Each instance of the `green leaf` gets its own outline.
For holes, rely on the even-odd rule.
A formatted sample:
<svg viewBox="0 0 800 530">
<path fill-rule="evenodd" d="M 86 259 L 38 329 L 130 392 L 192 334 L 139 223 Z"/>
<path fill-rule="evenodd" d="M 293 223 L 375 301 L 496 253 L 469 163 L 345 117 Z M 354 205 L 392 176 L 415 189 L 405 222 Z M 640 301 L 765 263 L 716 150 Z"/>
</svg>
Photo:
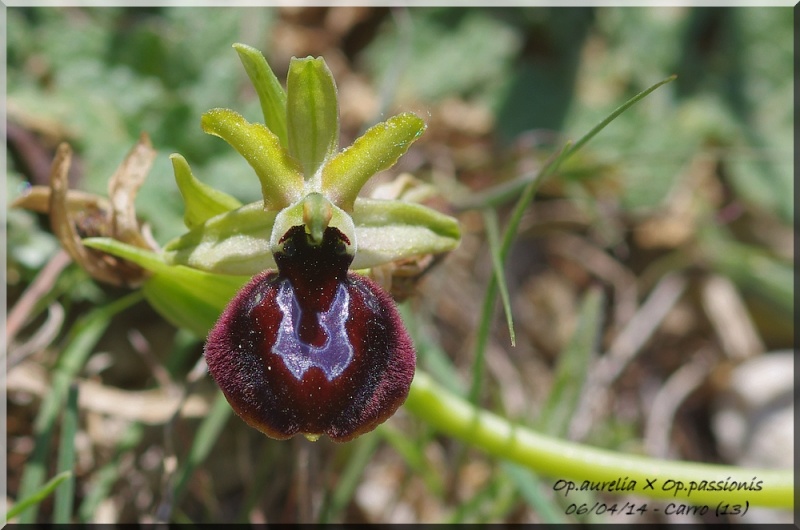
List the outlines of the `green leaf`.
<svg viewBox="0 0 800 530">
<path fill-rule="evenodd" d="M 393 261 L 417 256 L 447 252 L 457 247 L 460 239 L 460 232 L 458 221 L 433 209 L 417 204 L 408 202 L 359 198 L 355 203 L 353 218 L 358 247 L 352 268 L 357 269 L 368 268 Z"/>
<path fill-rule="evenodd" d="M 795 271 L 792 263 L 778 259 L 762 248 L 737 241 L 718 227 L 708 226 L 699 232 L 703 257 L 712 269 L 730 278 L 745 292 L 762 299 L 790 318 L 794 311 L 794 285 Z"/>
<path fill-rule="evenodd" d="M 731 183 L 739 197 L 744 201 L 774 214 L 785 223 L 793 223 L 795 207 L 795 174 L 792 154 L 796 144 L 794 102 L 795 76 L 786 74 L 792 70 L 796 55 L 793 51 L 793 18 L 789 5 L 779 8 L 767 9 L 745 8 L 732 10 L 731 16 L 726 18 L 742 46 L 732 62 L 722 61 L 730 67 L 729 79 L 735 79 L 737 84 L 736 98 L 728 94 L 740 126 L 741 141 L 729 147 L 733 155 L 725 158 L 726 175 L 730 175 Z"/>
<path fill-rule="evenodd" d="M 6 515 L 6 519 L 10 520 L 16 517 L 30 507 L 39 504 L 46 498 L 65 480 L 72 476 L 72 471 L 65 471 L 58 474 L 36 491 L 17 503 L 9 509 Z"/>
<path fill-rule="evenodd" d="M 277 213 L 270 211 L 264 211 L 260 200 L 214 217 L 167 244 L 162 253 L 165 263 L 172 265 L 182 264 L 193 268 L 224 274 L 232 274 L 251 275 L 264 270 L 276 267 L 270 248 L 270 240 Z"/>
<path fill-rule="evenodd" d="M 172 163 L 176 181 L 185 203 L 184 224 L 190 229 L 203 223 L 210 218 L 220 214 L 240 207 L 241 203 L 233 197 L 223 192 L 204 184 L 194 177 L 189 166 L 184 157 L 178 154 L 174 154 L 169 157 Z"/>
<path fill-rule="evenodd" d="M 499 289 L 502 303 L 507 323 L 511 345 L 515 347 L 515 335 L 511 305 L 504 273 L 503 259 L 500 254 L 499 235 L 499 231 L 497 223 L 497 215 L 495 211 L 487 208 L 484 212 L 484 218 L 487 236 L 495 279 Z"/>
<path fill-rule="evenodd" d="M 377 34 L 363 53 L 363 61 L 374 78 L 384 80 L 384 85 L 391 84 L 386 89 L 397 93 L 397 99 L 432 102 L 451 97 L 477 97 L 484 101 L 495 101 L 503 97 L 518 65 L 513 62 L 522 45 L 525 30 L 521 31 L 524 17 L 523 10 L 519 10 L 512 23 L 502 17 L 487 16 L 484 9 L 437 9 L 408 10 L 402 23 L 391 24 Z"/>
<path fill-rule="evenodd" d="M 53 524 L 67 524 L 71 523 L 74 502 L 75 482 L 74 477 L 70 473 L 74 471 L 76 457 L 75 444 L 75 438 L 78 427 L 78 384 L 72 383 L 68 389 L 66 405 L 63 411 L 58 452 L 58 461 L 57 466 L 61 474 L 69 471 L 70 475 L 56 490 L 53 513 Z"/>
<path fill-rule="evenodd" d="M 264 200 L 264 207 L 269 210 L 278 210 L 300 199 L 303 189 L 303 178 L 296 160 L 281 146 L 279 138 L 265 126 L 257 123 L 253 124 L 246 121 L 240 114 L 228 109 L 212 109 L 204 114 L 201 121 L 204 132 L 223 138 L 243 156 L 255 171 L 261 183 Z"/>
<path fill-rule="evenodd" d="M 303 59 L 292 58 L 287 78 L 287 120 L 289 152 L 300 162 L 306 179 L 312 179 L 322 164 L 338 150 L 339 136 L 339 124 L 337 92 L 333 76 L 322 58 L 307 57 Z"/>
<path fill-rule="evenodd" d="M 330 198 L 332 202 L 346 211 L 352 211 L 357 196 L 364 184 L 375 174 L 391 167 L 398 159 L 424 131 L 426 126 L 423 120 L 411 113 L 402 113 L 374 126 L 347 148 L 331 159 L 322 169 L 321 184 L 323 193 Z"/>
<path fill-rule="evenodd" d="M 204 339 L 219 317 L 222 310 L 250 277 L 217 275 L 180 266 L 175 266 L 174 274 L 156 274 L 143 285 L 143 292 L 149 304 L 170 323 L 179 328 L 186 329 Z M 201 274 L 188 275 L 181 283 L 174 280 L 174 275 L 182 274 L 187 271 L 193 271 Z"/>
<path fill-rule="evenodd" d="M 144 284 L 142 290 L 147 301 L 163 316 L 174 325 L 191 331 L 203 338 L 216 321 L 220 313 L 235 294 L 250 278 L 249 276 L 221 275 L 178 265 L 168 265 L 156 254 L 120 242 L 110 238 L 89 238 L 82 241 L 85 245 L 131 261 L 154 273 Z"/>
<path fill-rule="evenodd" d="M 288 139 L 286 115 L 287 103 L 287 97 L 286 93 L 261 52 L 255 48 L 236 42 L 233 47 L 237 52 L 242 63 L 258 95 L 266 126 L 278 137 L 282 146 L 288 148 Z"/>
</svg>

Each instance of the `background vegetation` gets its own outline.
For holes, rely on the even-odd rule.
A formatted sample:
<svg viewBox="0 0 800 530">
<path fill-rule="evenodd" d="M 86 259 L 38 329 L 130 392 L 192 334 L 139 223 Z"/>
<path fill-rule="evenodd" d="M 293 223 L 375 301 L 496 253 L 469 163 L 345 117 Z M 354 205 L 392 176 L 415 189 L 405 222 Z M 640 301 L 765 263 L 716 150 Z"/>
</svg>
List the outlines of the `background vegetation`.
<svg viewBox="0 0 800 530">
<path fill-rule="evenodd" d="M 397 110 L 413 110 L 428 120 L 428 131 L 386 180 L 405 170 L 439 189 L 438 207 L 459 216 L 465 233 L 461 246 L 429 272 L 401 308 L 418 347 L 420 366 L 454 392 L 466 394 L 479 371 L 486 371 L 477 395 L 481 405 L 543 432 L 623 452 L 761 467 L 791 467 L 792 425 L 775 395 L 766 414 L 750 387 L 788 395 L 774 373 L 791 373 L 793 340 L 792 13 L 789 8 L 286 8 L 7 8 L 8 163 L 6 187 L 9 203 L 31 184 L 46 184 L 54 147 L 67 140 L 77 152 L 71 186 L 105 195 L 108 179 L 143 130 L 160 153 L 136 207 L 161 244 L 182 232 L 182 205 L 167 155 L 184 154 L 198 178 L 247 202 L 259 198 L 259 183 L 245 162 L 223 142 L 200 132 L 199 116 L 211 107 L 232 107 L 255 121 L 260 107 L 230 44 L 241 41 L 262 50 L 281 80 L 292 56 L 323 55 L 338 82 L 345 146 L 366 127 Z M 403 411 L 375 432 L 347 445 L 271 441 L 213 406 L 218 391 L 210 380 L 191 371 L 202 354 L 202 338 L 172 327 L 125 290 L 96 284 L 79 268 L 60 262 L 45 217 L 10 209 L 7 218 L 8 363 L 8 495 L 14 502 L 25 497 L 25 474 L 50 479 L 66 468 L 75 472 L 21 518 L 28 521 L 210 522 L 219 521 L 471 522 L 614 521 L 609 517 L 564 515 L 568 500 L 555 494 L 552 477 L 538 477 L 448 438 Z M 629 97 L 673 73 L 679 77 L 624 114 L 543 184 L 523 219 L 505 270 L 517 329 L 513 348 L 500 310 L 484 348 L 476 339 L 485 287 L 492 273 L 487 230 L 496 218 L 502 226 L 523 184 L 568 139 L 574 140 Z M 766 445 L 738 440 L 735 425 L 757 432 L 744 418 L 764 417 L 773 422 Z M 636 522 L 671 520 L 651 512 Z M 759 380 L 764 362 L 777 369 Z M 786 514 L 758 513 L 762 521 Z M 173 416 L 181 396 L 187 404 Z"/>
</svg>

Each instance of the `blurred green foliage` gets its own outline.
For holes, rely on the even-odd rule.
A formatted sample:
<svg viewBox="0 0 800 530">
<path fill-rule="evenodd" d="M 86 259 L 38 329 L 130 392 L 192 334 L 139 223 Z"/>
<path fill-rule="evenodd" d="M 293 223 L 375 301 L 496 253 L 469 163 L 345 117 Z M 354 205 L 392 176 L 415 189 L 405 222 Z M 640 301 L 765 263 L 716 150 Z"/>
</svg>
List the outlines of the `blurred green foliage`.
<svg viewBox="0 0 800 530">
<path fill-rule="evenodd" d="M 376 81 L 399 74 L 397 97 L 432 103 L 449 96 L 487 103 L 495 112 L 498 141 L 507 142 L 526 130 L 560 130 L 567 138 L 585 130 L 614 104 L 675 72 L 679 82 L 651 98 L 643 112 L 626 114 L 591 146 L 592 165 L 622 173 L 622 202 L 631 209 L 657 207 L 693 154 L 704 145 L 725 150 L 725 171 L 743 201 L 790 222 L 792 215 L 792 17 L 789 8 L 578 8 L 427 8 L 409 9 L 407 27 L 388 16 L 360 59 Z M 225 145 L 201 133 L 198 122 L 201 112 L 239 100 L 245 116 L 259 116 L 254 97 L 239 97 L 246 80 L 240 65 L 231 59 L 231 43 L 256 33 L 259 45 L 270 33 L 276 16 L 272 9 L 182 8 L 8 8 L 8 92 L 11 117 L 55 120 L 78 147 L 86 166 L 84 188 L 102 193 L 112 172 L 142 130 L 148 132 L 161 155 L 138 201 L 143 216 L 152 224 L 159 241 L 178 234 L 181 205 L 166 156 L 175 151 L 184 155 L 204 182 L 226 189 L 246 202 L 259 192 L 249 170 Z"/>
<path fill-rule="evenodd" d="M 415 9 L 410 11 L 410 56 L 399 83 L 398 97 L 431 101 L 446 97 L 459 96 L 485 102 L 496 112 L 498 137 L 507 142 L 527 130 L 552 129 L 572 138 L 598 121 L 611 105 L 674 73 L 679 75 L 677 83 L 649 99 L 645 111 L 626 114 L 589 147 L 600 160 L 623 167 L 622 202 L 631 209 L 658 206 L 692 155 L 705 146 L 724 150 L 726 168 L 740 199 L 753 206 L 778 215 L 783 222 L 790 222 L 793 214 L 792 136 L 792 16 L 790 8 L 710 8 L 662 7 L 658 8 L 537 8 Z M 366 66 L 378 76 L 389 76 L 398 56 L 398 30 L 391 21 L 366 52 Z"/>
<path fill-rule="evenodd" d="M 86 169 L 80 188 L 105 195 L 108 180 L 142 131 L 149 134 L 159 154 L 152 172 L 141 191 L 136 203 L 142 217 L 152 225 L 156 238 L 162 242 L 182 232 L 182 204 L 167 156 L 175 151 L 184 155 L 207 184 L 221 187 L 247 201 L 259 198 L 258 182 L 242 159 L 220 142 L 200 130 L 200 115 L 209 109 L 236 101 L 245 79 L 230 46 L 239 36 L 244 19 L 255 16 L 268 32 L 271 10 L 208 8 L 156 8 L 150 9 L 116 8 L 75 9 L 71 8 L 8 8 L 8 90 L 11 119 L 54 121 L 66 130 L 66 139 L 76 146 Z M 252 97 L 241 111 L 256 118 L 261 112 Z"/>
</svg>

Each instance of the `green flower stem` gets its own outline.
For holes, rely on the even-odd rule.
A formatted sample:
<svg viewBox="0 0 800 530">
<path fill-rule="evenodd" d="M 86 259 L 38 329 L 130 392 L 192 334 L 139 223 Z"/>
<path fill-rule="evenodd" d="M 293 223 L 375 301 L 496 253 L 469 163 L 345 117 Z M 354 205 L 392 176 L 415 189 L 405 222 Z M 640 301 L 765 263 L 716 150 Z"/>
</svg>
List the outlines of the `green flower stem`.
<svg viewBox="0 0 800 530">
<path fill-rule="evenodd" d="M 456 438 L 491 455 L 516 463 L 553 478 L 554 489 L 560 485 L 558 481 L 573 481 L 578 488 L 585 480 L 597 483 L 616 481 L 618 486 L 633 487 L 630 491 L 617 492 L 695 505 L 708 505 L 713 511 L 721 504 L 758 506 L 793 509 L 793 471 L 750 469 L 718 465 L 662 460 L 636 455 L 622 454 L 542 435 L 525 426 L 517 425 L 495 414 L 475 407 L 436 384 L 431 377 L 418 370 L 405 405 L 405 409 L 443 433 Z M 760 484 L 760 491 L 745 490 L 721 491 L 688 491 L 691 483 L 700 484 L 705 481 L 740 482 Z M 613 488 L 607 484 L 603 490 L 613 492 Z M 651 490 L 647 488 L 648 480 L 655 485 Z M 565 494 L 567 489 L 560 489 L 556 494 Z M 680 483 L 685 489 L 676 489 Z"/>
</svg>

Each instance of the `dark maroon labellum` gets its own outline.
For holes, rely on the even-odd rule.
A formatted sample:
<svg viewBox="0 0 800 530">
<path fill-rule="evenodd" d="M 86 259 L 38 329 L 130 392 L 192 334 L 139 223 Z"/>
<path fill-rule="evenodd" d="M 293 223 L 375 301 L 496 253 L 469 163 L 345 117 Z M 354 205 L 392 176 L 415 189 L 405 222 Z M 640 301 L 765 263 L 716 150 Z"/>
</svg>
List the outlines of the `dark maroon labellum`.
<svg viewBox="0 0 800 530">
<path fill-rule="evenodd" d="M 327 227 L 320 245 L 309 244 L 303 225 L 291 229 L 283 238 L 283 252 L 275 254 L 279 272 L 268 271 L 255 276 L 229 304 L 210 333 L 205 348 L 206 360 L 211 374 L 236 412 L 248 423 L 273 438 L 286 439 L 298 433 L 314 436 L 325 433 L 336 441 L 347 441 L 371 430 L 391 416 L 406 398 L 415 369 L 414 348 L 390 296 L 373 281 L 347 270 L 353 258 L 345 252 L 345 237 L 337 228 Z"/>
</svg>

